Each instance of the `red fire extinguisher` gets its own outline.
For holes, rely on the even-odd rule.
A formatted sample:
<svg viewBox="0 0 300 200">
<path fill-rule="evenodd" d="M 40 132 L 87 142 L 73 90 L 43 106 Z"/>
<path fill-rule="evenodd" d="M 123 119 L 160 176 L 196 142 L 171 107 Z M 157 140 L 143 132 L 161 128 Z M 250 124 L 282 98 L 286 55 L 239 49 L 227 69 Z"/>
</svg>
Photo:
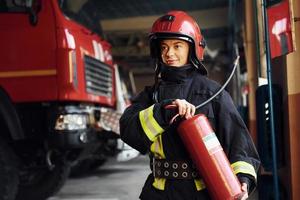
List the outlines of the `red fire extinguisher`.
<svg viewBox="0 0 300 200">
<path fill-rule="evenodd" d="M 242 194 L 241 186 L 231 167 L 229 162 L 224 152 L 220 143 L 211 127 L 209 122 L 205 115 L 199 114 L 191 118 L 182 122 L 181 123 L 178 128 L 178 131 L 182 140 L 186 147 L 193 161 L 197 168 L 200 172 L 203 177 L 204 181 L 211 196 L 213 200 L 228 200 L 239 199 Z"/>
<path fill-rule="evenodd" d="M 201 174 L 209 192 L 213 200 L 229 200 L 240 199 L 243 194 L 240 183 L 234 173 L 218 139 L 215 134 L 206 116 L 202 114 L 198 114 L 189 119 L 182 121 L 178 127 L 178 132 L 182 140 L 194 163 Z M 231 75 L 221 89 L 210 98 L 195 108 L 197 109 L 207 104 L 221 92 L 226 86 L 234 73 L 239 57 L 235 61 Z M 168 106 L 166 107 L 170 108 L 173 106 Z"/>
</svg>

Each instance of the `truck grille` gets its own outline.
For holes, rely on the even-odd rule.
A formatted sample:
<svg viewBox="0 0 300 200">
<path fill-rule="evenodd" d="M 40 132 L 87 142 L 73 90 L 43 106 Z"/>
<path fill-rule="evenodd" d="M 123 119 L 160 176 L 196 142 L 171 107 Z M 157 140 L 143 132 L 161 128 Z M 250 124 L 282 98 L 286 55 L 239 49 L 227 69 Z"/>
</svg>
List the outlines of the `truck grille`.
<svg viewBox="0 0 300 200">
<path fill-rule="evenodd" d="M 85 56 L 85 71 L 86 87 L 86 91 L 93 94 L 98 95 L 109 97 L 113 96 L 112 95 L 112 69 L 106 64 L 98 60 L 88 56 Z"/>
</svg>

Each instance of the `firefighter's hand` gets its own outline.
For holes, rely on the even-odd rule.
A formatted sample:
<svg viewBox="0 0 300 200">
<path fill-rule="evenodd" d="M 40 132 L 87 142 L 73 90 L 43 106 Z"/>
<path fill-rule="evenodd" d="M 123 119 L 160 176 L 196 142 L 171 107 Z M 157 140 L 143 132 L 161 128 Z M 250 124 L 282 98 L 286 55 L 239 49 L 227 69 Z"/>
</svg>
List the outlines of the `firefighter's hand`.
<svg viewBox="0 0 300 200">
<path fill-rule="evenodd" d="M 178 110 L 178 114 L 182 117 L 186 118 L 187 119 L 191 118 L 195 114 L 195 110 L 196 110 L 194 105 L 190 103 L 183 99 L 177 99 L 173 101 L 172 104 L 173 105 L 177 106 Z"/>
<path fill-rule="evenodd" d="M 241 190 L 242 188 L 243 196 L 242 195 L 241 200 L 246 200 L 248 197 L 248 190 L 247 189 L 248 187 L 246 183 L 242 183 Z"/>
</svg>

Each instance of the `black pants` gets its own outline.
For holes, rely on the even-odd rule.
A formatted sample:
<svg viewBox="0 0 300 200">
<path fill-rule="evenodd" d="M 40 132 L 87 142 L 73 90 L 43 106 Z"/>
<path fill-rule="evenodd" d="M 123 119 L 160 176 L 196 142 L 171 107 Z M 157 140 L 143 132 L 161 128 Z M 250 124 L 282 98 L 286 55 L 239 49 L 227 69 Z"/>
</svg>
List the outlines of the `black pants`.
<svg viewBox="0 0 300 200">
<path fill-rule="evenodd" d="M 142 200 L 208 200 L 212 199 L 210 198 L 207 190 L 205 189 L 202 190 L 197 192 L 194 180 L 168 180 L 166 181 L 165 190 L 159 190 L 155 188 L 152 184 L 154 180 L 152 174 L 150 174 L 147 179 L 141 193 L 139 198 Z"/>
</svg>

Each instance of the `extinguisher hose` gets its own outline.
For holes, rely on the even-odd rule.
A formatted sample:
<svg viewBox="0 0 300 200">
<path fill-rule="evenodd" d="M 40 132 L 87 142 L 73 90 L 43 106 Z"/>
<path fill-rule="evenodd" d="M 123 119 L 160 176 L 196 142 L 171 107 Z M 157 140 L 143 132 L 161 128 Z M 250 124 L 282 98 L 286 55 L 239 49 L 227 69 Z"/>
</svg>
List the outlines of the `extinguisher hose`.
<svg viewBox="0 0 300 200">
<path fill-rule="evenodd" d="M 206 105 L 207 104 L 219 95 L 224 89 L 228 84 L 233 76 L 236 68 L 237 67 L 240 56 L 238 55 L 235 60 L 233 66 L 233 68 L 230 75 L 226 81 L 220 89 L 208 99 L 202 103 L 196 106 L 195 109 L 196 110 Z M 171 104 L 164 107 L 167 109 L 175 109 L 178 107 L 175 105 L 171 105 Z M 172 124 L 176 119 L 179 115 L 180 114 L 175 114 L 177 115 L 173 116 L 169 123 L 170 124 Z"/>
<path fill-rule="evenodd" d="M 204 106 L 214 99 L 217 96 L 221 93 L 228 84 L 232 78 L 234 74 L 236 67 L 237 67 L 240 56 L 237 56 L 234 62 L 233 67 L 233 68 L 230 75 L 226 81 L 220 89 L 213 95 L 208 99 L 199 105 L 195 107 L 196 109 L 196 110 Z"/>
</svg>

